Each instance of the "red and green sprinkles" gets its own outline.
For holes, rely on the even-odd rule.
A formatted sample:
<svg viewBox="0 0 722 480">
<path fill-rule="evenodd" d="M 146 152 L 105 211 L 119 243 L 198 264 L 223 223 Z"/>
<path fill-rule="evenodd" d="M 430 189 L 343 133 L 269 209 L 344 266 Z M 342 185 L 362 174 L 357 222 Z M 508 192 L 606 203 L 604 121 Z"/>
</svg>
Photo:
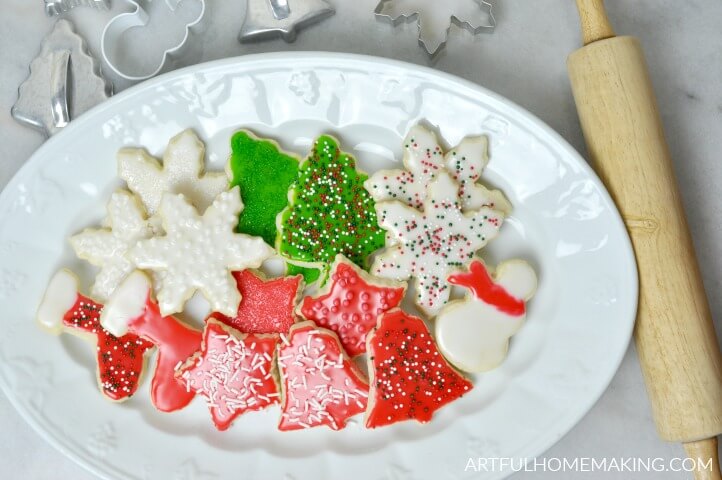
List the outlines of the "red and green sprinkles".
<svg viewBox="0 0 722 480">
<path fill-rule="evenodd" d="M 367 268 L 367 259 L 374 252 L 384 246 L 384 231 L 378 227 L 373 200 L 362 185 L 368 176 L 356 170 L 356 161 L 351 155 L 341 152 L 338 142 L 330 136 L 321 136 L 316 142 L 310 155 L 301 165 L 297 182 L 292 191 L 291 205 L 279 215 L 279 234 L 277 240 L 277 248 L 280 254 L 291 261 L 304 265 L 312 264 L 321 265 L 323 278 L 327 277 L 329 266 L 338 254 L 342 254 L 362 268 Z"/>
</svg>

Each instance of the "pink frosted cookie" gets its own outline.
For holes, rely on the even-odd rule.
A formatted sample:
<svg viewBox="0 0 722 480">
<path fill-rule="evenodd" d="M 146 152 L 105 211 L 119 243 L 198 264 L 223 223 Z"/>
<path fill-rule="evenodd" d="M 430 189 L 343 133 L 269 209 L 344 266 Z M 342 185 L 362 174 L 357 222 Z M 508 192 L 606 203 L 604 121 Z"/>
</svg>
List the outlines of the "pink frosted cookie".
<svg viewBox="0 0 722 480">
<path fill-rule="evenodd" d="M 481 372 L 490 370 L 500 365 L 506 356 L 510 339 L 523 325 L 526 315 L 526 303 L 534 294 L 537 283 L 536 274 L 529 264 L 521 260 L 508 260 L 499 265 L 492 277 L 482 260 L 475 260 L 470 264 L 468 273 L 455 273 L 448 278 L 449 283 L 466 287 L 470 292 L 465 299 L 449 303 L 441 312 L 435 322 L 435 331 L 440 350 L 453 365 L 462 370 L 469 372 Z"/>
<path fill-rule="evenodd" d="M 380 318 L 378 326 L 368 338 L 368 348 L 371 391 L 366 419 L 366 428 L 375 428 L 407 420 L 415 420 L 421 423 L 429 422 L 435 411 L 457 399 L 472 389 L 473 385 L 450 366 L 439 352 L 433 339 L 426 326 L 422 320 L 397 309 L 387 313 Z"/>
<path fill-rule="evenodd" d="M 245 412 L 260 410 L 278 402 L 278 388 L 273 377 L 275 351 L 278 341 L 278 335 L 242 334 L 216 320 L 209 319 L 205 326 L 201 351 L 190 358 L 176 371 L 176 378 L 190 390 L 205 398 L 208 404 L 213 421 L 217 429 L 222 431 L 228 429 L 234 420 Z"/>
<path fill-rule="evenodd" d="M 344 428 L 348 419 L 366 410 L 368 393 L 368 385 L 363 375 L 346 355 L 336 335 L 331 331 L 317 327 L 312 321 L 294 324 L 288 336 L 282 335 L 278 353 L 278 364 L 282 390 L 282 413 L 279 429 L 284 431 L 310 428 L 325 425 L 335 430 Z"/>
<path fill-rule="evenodd" d="M 301 276 L 285 277 L 269 280 L 265 280 L 260 272 L 256 273 L 250 270 L 245 270 L 240 272 L 232 272 L 237 282 L 237 287 L 242 299 L 235 316 L 231 317 L 215 312 L 211 314 L 209 318 L 217 320 L 244 333 L 259 333 L 263 334 L 278 333 L 287 333 L 296 320 L 294 310 L 303 288 L 303 281 Z"/>
<path fill-rule="evenodd" d="M 143 272 L 135 271 L 119 286 L 111 297 L 102 313 L 100 321 L 103 327 L 115 335 L 124 335 L 129 332 L 142 337 L 156 345 L 158 349 L 156 364 L 151 387 L 151 398 L 154 405 L 159 411 L 170 412 L 181 409 L 188 405 L 195 395 L 195 391 L 189 391 L 175 379 L 175 368 L 201 348 L 202 333 L 184 324 L 174 317 L 161 315 L 157 303 L 153 300 L 150 280 Z"/>
<path fill-rule="evenodd" d="M 99 320 L 103 305 L 98 303 L 78 293 L 78 281 L 76 276 L 67 270 L 61 270 L 51 280 L 37 312 L 37 320 L 42 327 L 54 334 L 65 332 L 87 339 L 96 346 L 97 366 L 97 378 L 100 389 L 104 396 L 110 400 L 120 402 L 128 399 L 136 392 L 144 371 L 146 356 L 153 347 L 153 344 L 131 333 L 117 337 L 101 327 Z"/>
<path fill-rule="evenodd" d="M 376 278 L 357 267 L 343 256 L 339 254 L 331 268 L 331 281 L 317 297 L 305 297 L 299 309 L 303 317 L 335 332 L 349 355 L 354 356 L 366 352 L 366 337 L 376 324 L 378 317 L 385 312 L 398 306 L 405 295 L 406 287 L 403 283 Z"/>
</svg>

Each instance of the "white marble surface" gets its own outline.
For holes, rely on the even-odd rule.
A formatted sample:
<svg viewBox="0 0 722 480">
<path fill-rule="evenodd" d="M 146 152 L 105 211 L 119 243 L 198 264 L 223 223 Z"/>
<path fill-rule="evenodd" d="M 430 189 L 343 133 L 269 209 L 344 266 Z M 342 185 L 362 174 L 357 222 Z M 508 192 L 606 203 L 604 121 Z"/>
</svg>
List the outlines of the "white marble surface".
<svg viewBox="0 0 722 480">
<path fill-rule="evenodd" d="M 722 62 L 722 34 L 719 29 L 722 5 L 718 0 L 642 0 L 607 0 L 610 16 L 618 32 L 640 37 L 647 53 L 689 219 L 718 330 L 722 330 L 722 297 L 715 295 L 722 280 L 722 228 L 717 220 L 722 217 L 722 191 L 716 184 L 722 177 Z M 551 0 L 498 0 L 494 2 L 499 25 L 494 34 L 475 36 L 453 27 L 447 50 L 434 66 L 486 86 L 530 110 L 562 134 L 575 148 L 585 152 L 566 73 L 565 58 L 580 42 L 574 3 Z M 194 62 L 265 51 L 290 50 L 328 50 L 385 56 L 427 65 L 426 54 L 418 47 L 413 24 L 393 29 L 389 24 L 376 21 L 371 13 L 377 0 L 334 0 L 338 15 L 301 34 L 294 45 L 278 41 L 243 47 L 235 39 L 245 11 L 242 1 L 209 1 L 210 27 L 198 42 Z M 632 347 L 606 394 L 582 421 L 544 456 L 551 457 L 661 457 L 667 459 L 684 455 L 680 446 L 661 442 L 656 436 L 635 351 Z M 44 16 L 40 0 L 0 0 L 3 8 L 0 19 L 0 188 L 43 141 L 39 134 L 16 124 L 8 114 L 20 82 L 26 77 L 28 65 L 53 21 Z M 46 479 L 55 478 L 92 479 L 90 475 L 43 441 L 17 414 L 4 396 L 0 396 L 1 454 L 0 474 L 5 478 Z M 115 0 L 112 13 L 79 8 L 69 15 L 97 54 L 101 29 L 112 14 L 129 9 L 122 0 Z M 559 473 L 518 473 L 514 478 L 578 479 L 578 472 Z M 633 478 L 678 479 L 686 474 L 671 472 L 635 474 Z M 585 478 L 631 478 L 630 473 L 585 473 Z M 117 91 L 128 86 L 114 77 Z"/>
</svg>

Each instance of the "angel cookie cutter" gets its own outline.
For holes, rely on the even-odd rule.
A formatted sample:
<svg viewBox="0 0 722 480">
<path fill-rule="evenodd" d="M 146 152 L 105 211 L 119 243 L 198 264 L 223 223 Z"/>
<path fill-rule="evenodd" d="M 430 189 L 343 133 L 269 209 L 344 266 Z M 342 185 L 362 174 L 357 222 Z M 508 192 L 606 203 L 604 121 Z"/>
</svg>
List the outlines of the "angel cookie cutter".
<svg viewBox="0 0 722 480">
<path fill-rule="evenodd" d="M 425 21 L 431 23 L 426 15 L 430 15 L 442 5 L 449 7 L 459 1 L 447 0 L 440 2 L 436 0 L 417 0 L 418 6 L 406 11 L 397 11 L 395 3 L 400 0 L 380 0 L 374 12 L 377 19 L 388 21 L 395 27 L 403 23 L 409 23 L 415 20 L 418 28 L 418 43 L 427 53 L 432 60 L 436 58 L 439 53 L 443 51 L 447 43 L 452 24 L 464 29 L 475 35 L 482 33 L 492 33 L 496 27 L 496 20 L 493 14 L 493 8 L 491 2 L 484 0 L 464 0 L 464 6 L 469 9 L 476 7 L 473 13 L 478 13 L 477 10 L 486 14 L 488 23 L 477 24 L 464 17 L 458 12 L 450 12 L 448 22 L 441 29 L 438 25 L 426 26 Z M 412 3 L 405 0 L 403 3 Z"/>
<path fill-rule="evenodd" d="M 104 28 L 101 39 L 101 54 L 103 59 L 112 71 L 124 79 L 135 82 L 145 80 L 172 69 L 172 63 L 182 57 L 187 52 L 190 38 L 202 32 L 205 27 L 206 11 L 206 0 L 156 0 L 157 4 L 164 4 L 170 14 L 176 14 L 181 3 L 194 1 L 198 3 L 200 8 L 196 17 L 184 26 L 185 30 L 181 40 L 165 50 L 159 63 L 150 73 L 131 73 L 133 68 L 130 61 L 118 54 L 118 46 L 122 44 L 125 33 L 136 27 L 147 27 L 151 20 L 151 12 L 150 5 L 153 0 L 125 0 L 133 7 L 132 11 L 120 14 L 111 19 Z"/>
</svg>

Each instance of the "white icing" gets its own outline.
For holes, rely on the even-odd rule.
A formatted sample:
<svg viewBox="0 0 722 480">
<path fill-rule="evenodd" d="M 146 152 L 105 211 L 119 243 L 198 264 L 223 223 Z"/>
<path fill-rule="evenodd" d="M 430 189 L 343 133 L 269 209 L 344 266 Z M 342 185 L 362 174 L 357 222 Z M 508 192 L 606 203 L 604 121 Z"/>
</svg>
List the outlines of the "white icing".
<svg viewBox="0 0 722 480">
<path fill-rule="evenodd" d="M 129 253 L 129 257 L 139 268 L 152 270 L 159 275 L 159 284 L 155 287 L 161 313 L 165 316 L 182 311 L 185 302 L 199 289 L 214 311 L 230 316 L 236 315 L 241 298 L 231 271 L 260 267 L 263 261 L 273 255 L 274 251 L 261 238 L 235 233 L 239 214 L 243 207 L 238 186 L 229 191 L 221 193 L 201 217 L 183 195 L 165 194 L 159 210 L 166 235 L 142 241 Z"/>
<path fill-rule="evenodd" d="M 391 233 L 396 244 L 387 248 L 377 256 L 371 271 L 374 275 L 397 280 L 405 280 L 414 276 L 417 293 L 416 304 L 428 315 L 435 316 L 448 300 L 451 291 L 446 279 L 451 272 L 469 262 L 477 251 L 483 247 L 497 235 L 504 218 L 502 213 L 486 207 L 469 214 L 463 214 L 457 198 L 458 184 L 445 172 L 441 172 L 435 181 L 430 184 L 423 213 L 400 202 L 381 202 L 376 204 L 377 215 L 381 226 Z"/>
<path fill-rule="evenodd" d="M 125 335 L 128 331 L 128 323 L 144 314 L 151 289 L 151 284 L 149 278 L 143 273 L 136 270 L 127 277 L 123 283 L 119 286 L 106 304 L 101 314 L 100 322 L 103 327 L 112 334 L 118 337 Z"/>
<path fill-rule="evenodd" d="M 146 218 L 144 209 L 130 192 L 121 190 L 113 193 L 107 207 L 107 216 L 103 224 L 107 227 L 98 229 L 88 229 L 70 238 L 70 242 L 78 257 L 86 260 L 92 264 L 101 267 L 91 291 L 93 296 L 101 301 L 107 300 L 123 279 L 133 270 L 134 266 L 125 256 L 126 252 L 135 246 L 139 240 L 149 238 L 154 234 L 153 226 Z"/>
<path fill-rule="evenodd" d="M 449 362 L 461 370 L 468 372 L 483 372 L 491 370 L 500 365 L 506 357 L 510 339 L 523 326 L 526 315 L 515 316 L 502 312 L 494 306 L 483 302 L 470 293 L 464 300 L 453 302 L 443 309 L 435 321 L 435 333 L 439 348 Z M 510 295 L 526 301 L 532 298 L 536 288 L 536 276 L 532 268 L 523 260 L 511 260 L 501 264 L 497 269 L 495 283 L 504 287 Z"/>
<path fill-rule="evenodd" d="M 162 164 L 154 157 L 148 154 L 146 150 L 138 148 L 123 148 L 118 153 L 118 172 L 120 177 L 127 182 L 129 189 L 139 196 L 151 216 L 159 210 L 163 194 L 167 192 L 185 195 L 198 210 L 202 212 L 212 203 L 216 196 L 228 188 L 228 179 L 225 172 L 204 173 L 205 163 L 205 146 L 191 129 L 182 132 L 170 140 L 164 155 Z"/>
<path fill-rule="evenodd" d="M 488 189 L 477 182 L 488 162 L 488 140 L 486 136 L 467 137 L 456 147 L 445 154 L 433 132 L 417 124 L 410 130 L 405 140 L 403 163 L 406 170 L 382 170 L 371 176 L 363 185 L 377 202 L 394 200 L 403 202 L 412 207 L 422 209 L 429 185 L 441 171 L 446 170 L 459 184 L 460 203 L 464 211 L 471 211 L 487 206 L 502 212 L 506 215 L 510 214 L 512 209 L 511 205 L 501 192 Z"/>
<path fill-rule="evenodd" d="M 37 312 L 37 320 L 40 325 L 54 333 L 58 333 L 62 328 L 62 322 L 66 313 L 71 310 L 77 301 L 78 295 L 78 282 L 76 276 L 69 271 L 64 269 L 58 272 L 54 275 L 49 283 L 43 298 Z"/>
</svg>

